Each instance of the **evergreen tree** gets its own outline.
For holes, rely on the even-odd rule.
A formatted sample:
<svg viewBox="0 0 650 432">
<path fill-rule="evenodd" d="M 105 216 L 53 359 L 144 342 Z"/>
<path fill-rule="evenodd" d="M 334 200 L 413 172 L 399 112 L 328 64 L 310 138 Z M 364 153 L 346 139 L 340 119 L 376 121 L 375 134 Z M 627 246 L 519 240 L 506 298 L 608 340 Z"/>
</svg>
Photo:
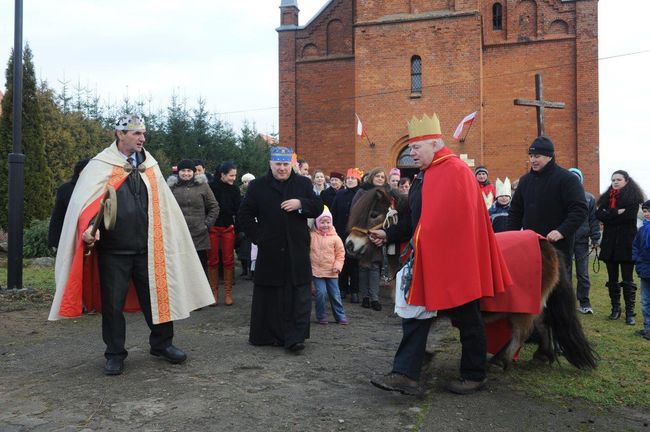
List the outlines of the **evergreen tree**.
<svg viewBox="0 0 650 432">
<path fill-rule="evenodd" d="M 22 124 L 22 152 L 26 155 L 25 168 L 25 184 L 24 217 L 25 225 L 29 225 L 32 220 L 45 218 L 49 216 L 53 200 L 52 191 L 52 173 L 46 159 L 43 126 L 43 114 L 40 107 L 33 61 L 33 57 L 30 47 L 26 45 L 23 57 L 23 101 Z M 6 75 L 6 90 L 2 105 L 2 113 L 0 119 L 0 147 L 3 154 L 8 154 L 12 146 L 13 107 L 11 102 L 13 98 L 13 52 L 8 63 Z M 8 196 L 6 182 L 0 184 L 0 227 L 7 228 L 7 214 Z M 6 164 L 2 164 L 2 179 L 8 178 Z"/>
<path fill-rule="evenodd" d="M 257 132 L 254 127 L 245 122 L 241 130 L 239 141 L 240 148 L 239 171 L 242 175 L 249 171 L 257 177 L 265 175 L 269 168 L 268 162 L 269 160 L 269 145 Z"/>
</svg>

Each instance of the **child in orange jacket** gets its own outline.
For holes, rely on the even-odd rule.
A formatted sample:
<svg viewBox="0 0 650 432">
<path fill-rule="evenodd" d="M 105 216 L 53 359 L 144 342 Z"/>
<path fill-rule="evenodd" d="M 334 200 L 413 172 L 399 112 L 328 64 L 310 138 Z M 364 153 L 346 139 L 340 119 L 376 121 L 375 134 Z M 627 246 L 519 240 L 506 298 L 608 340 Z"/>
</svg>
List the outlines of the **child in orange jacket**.
<svg viewBox="0 0 650 432">
<path fill-rule="evenodd" d="M 311 259 L 313 282 L 316 292 L 315 297 L 317 321 L 321 324 L 327 324 L 326 303 L 328 299 L 336 322 L 344 325 L 348 323 L 341 299 L 338 283 L 338 275 L 342 269 L 345 257 L 345 252 L 342 240 L 338 236 L 333 226 L 331 213 L 326 206 L 323 212 L 315 221 L 315 229 L 311 233 L 310 259 Z"/>
</svg>

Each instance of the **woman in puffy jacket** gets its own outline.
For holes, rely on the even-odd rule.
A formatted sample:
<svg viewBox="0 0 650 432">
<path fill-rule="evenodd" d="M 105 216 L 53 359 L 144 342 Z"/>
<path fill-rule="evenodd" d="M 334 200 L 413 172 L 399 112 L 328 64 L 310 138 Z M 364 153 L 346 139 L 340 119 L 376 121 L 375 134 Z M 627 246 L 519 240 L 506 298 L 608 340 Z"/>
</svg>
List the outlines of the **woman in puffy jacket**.
<svg viewBox="0 0 650 432">
<path fill-rule="evenodd" d="M 193 160 L 185 159 L 178 163 L 178 176 L 174 175 L 169 177 L 167 181 L 181 209 L 193 240 L 194 245 L 206 274 L 208 266 L 208 252 L 210 245 L 208 231 L 219 215 L 219 206 L 208 184 L 206 176 L 202 174 L 195 174 L 196 170 Z"/>
</svg>

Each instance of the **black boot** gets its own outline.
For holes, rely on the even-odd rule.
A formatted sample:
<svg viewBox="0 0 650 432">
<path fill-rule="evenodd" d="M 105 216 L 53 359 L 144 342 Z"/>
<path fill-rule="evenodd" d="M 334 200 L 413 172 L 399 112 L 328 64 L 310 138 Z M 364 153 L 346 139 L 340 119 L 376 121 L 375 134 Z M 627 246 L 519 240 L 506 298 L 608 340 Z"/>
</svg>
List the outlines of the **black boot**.
<svg viewBox="0 0 650 432">
<path fill-rule="evenodd" d="M 635 298 L 637 286 L 632 282 L 623 281 L 621 284 L 623 292 L 623 296 L 625 303 L 626 321 L 625 319 L 626 324 L 631 325 L 635 325 Z"/>
<path fill-rule="evenodd" d="M 243 277 L 247 275 L 248 273 L 249 261 L 247 260 L 240 260 L 242 271 L 240 276 Z"/>
<path fill-rule="evenodd" d="M 618 320 L 621 315 L 620 300 L 621 288 L 619 284 L 611 282 L 607 282 L 606 285 L 608 287 L 609 293 L 612 309 L 611 313 L 609 317 L 610 320 Z"/>
</svg>

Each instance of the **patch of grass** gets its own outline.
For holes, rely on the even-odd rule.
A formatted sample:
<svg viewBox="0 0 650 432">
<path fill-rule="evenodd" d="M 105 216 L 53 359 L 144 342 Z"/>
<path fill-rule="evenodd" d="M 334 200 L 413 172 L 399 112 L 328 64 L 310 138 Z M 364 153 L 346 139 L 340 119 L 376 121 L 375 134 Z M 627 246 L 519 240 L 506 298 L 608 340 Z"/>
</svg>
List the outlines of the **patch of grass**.
<svg viewBox="0 0 650 432">
<path fill-rule="evenodd" d="M 602 267 L 598 274 L 591 273 L 591 285 L 590 298 L 595 315 L 580 315 L 581 321 L 589 339 L 594 346 L 600 358 L 597 369 L 593 371 L 580 371 L 560 357 L 560 365 L 542 366 L 529 362 L 537 346 L 528 344 L 522 350 L 520 362 L 511 369 L 504 377 L 513 388 L 521 389 L 533 395 L 551 399 L 580 399 L 606 407 L 625 406 L 639 408 L 650 407 L 650 342 L 633 333 L 642 328 L 639 324 L 635 326 L 625 325 L 624 316 L 615 322 L 608 319 L 611 307 L 609 296 L 605 283 L 607 279 L 606 270 Z M 641 322 L 639 302 L 639 296 L 637 292 L 637 321 Z"/>
<path fill-rule="evenodd" d="M 0 296 L 0 311 L 22 310 L 29 306 L 45 307 L 50 305 L 55 290 L 54 269 L 47 267 L 25 267 L 23 270 L 23 287 L 28 289 L 23 292 L 15 293 L 7 292 Z M 6 288 L 7 274 L 7 270 L 5 266 L 0 267 L 0 285 Z"/>
</svg>

